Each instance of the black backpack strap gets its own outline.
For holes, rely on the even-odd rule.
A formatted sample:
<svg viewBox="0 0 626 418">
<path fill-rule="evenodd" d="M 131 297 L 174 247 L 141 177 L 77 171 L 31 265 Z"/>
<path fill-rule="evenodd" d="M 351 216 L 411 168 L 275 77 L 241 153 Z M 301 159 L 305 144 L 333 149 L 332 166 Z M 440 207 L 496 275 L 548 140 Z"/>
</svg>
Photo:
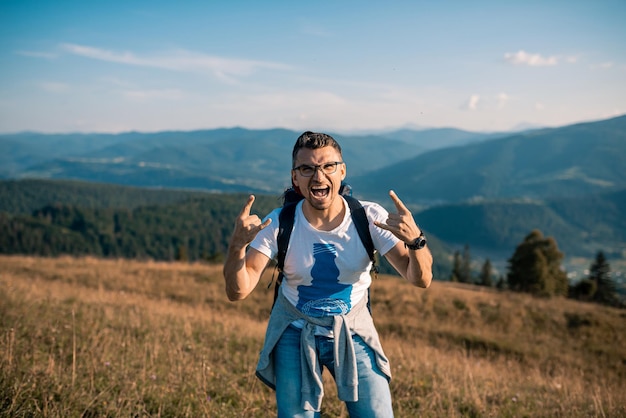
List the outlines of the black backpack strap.
<svg viewBox="0 0 626 418">
<path fill-rule="evenodd" d="M 360 238 L 372 263 L 372 269 L 376 275 L 378 271 L 375 256 L 375 249 L 369 229 L 369 222 L 364 208 L 358 200 L 350 196 L 343 196 L 346 200 L 350 208 L 352 218 Z"/>
<path fill-rule="evenodd" d="M 288 203 L 283 206 L 279 214 L 279 227 L 277 239 L 277 245 L 278 249 L 277 256 L 277 268 L 279 272 L 274 288 L 274 304 L 278 295 L 278 291 L 283 279 L 283 271 L 286 254 L 288 247 L 291 234 L 292 233 L 295 216 L 295 211 L 297 204 L 297 200 L 296 202 Z"/>
<path fill-rule="evenodd" d="M 362 243 L 364 246 L 372 263 L 372 270 L 374 274 L 376 278 L 378 273 L 378 268 L 376 264 L 374 244 L 369 229 L 369 222 L 364 208 L 358 200 L 348 195 L 343 196 L 346 200 L 350 208 L 352 218 Z M 371 287 L 369 287 L 367 296 L 368 298 L 367 307 L 371 315 L 372 312 L 371 307 Z"/>
<path fill-rule="evenodd" d="M 279 227 L 277 239 L 278 252 L 277 255 L 277 266 L 280 271 L 282 271 L 290 238 L 292 232 L 295 216 L 295 210 L 298 202 L 294 203 L 286 204 L 281 210 L 279 214 Z"/>
</svg>

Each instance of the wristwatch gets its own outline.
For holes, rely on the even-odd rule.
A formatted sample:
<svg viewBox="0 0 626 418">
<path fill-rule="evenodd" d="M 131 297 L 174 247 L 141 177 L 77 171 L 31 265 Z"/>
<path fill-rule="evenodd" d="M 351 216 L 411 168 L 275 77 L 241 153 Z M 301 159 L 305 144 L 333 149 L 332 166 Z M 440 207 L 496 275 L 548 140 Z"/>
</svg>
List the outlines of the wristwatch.
<svg viewBox="0 0 626 418">
<path fill-rule="evenodd" d="M 405 247 L 411 250 L 419 250 L 425 247 L 427 243 L 427 240 L 423 232 L 424 231 L 421 231 L 420 236 L 417 238 L 410 244 L 405 243 Z"/>
</svg>

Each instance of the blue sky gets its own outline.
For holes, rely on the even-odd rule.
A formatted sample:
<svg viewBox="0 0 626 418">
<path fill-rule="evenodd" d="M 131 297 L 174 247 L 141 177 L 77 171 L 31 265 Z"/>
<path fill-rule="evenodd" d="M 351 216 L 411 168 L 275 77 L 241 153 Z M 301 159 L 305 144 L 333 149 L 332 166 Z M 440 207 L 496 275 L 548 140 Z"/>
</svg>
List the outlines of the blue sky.
<svg viewBox="0 0 626 418">
<path fill-rule="evenodd" d="M 582 121 L 604 119 L 626 113 L 626 1 L 531 1 L 280 1 L 64 1 L 0 0 L 0 132 L 105 132 L 185 130 L 238 126 L 257 129 L 280 127 L 289 129 L 345 132 L 406 127 L 453 127 L 475 131 L 499 131 L 531 126 L 561 126 Z"/>
</svg>

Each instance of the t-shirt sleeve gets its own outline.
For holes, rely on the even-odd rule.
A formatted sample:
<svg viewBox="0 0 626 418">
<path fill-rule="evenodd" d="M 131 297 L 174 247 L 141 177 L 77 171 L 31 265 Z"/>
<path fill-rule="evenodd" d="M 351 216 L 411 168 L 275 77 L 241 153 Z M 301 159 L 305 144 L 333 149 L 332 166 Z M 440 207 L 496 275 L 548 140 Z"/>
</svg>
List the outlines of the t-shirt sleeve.
<svg viewBox="0 0 626 418">
<path fill-rule="evenodd" d="M 375 249 L 383 256 L 393 248 L 400 240 L 390 232 L 379 227 L 374 224 L 373 221 L 386 222 L 388 217 L 388 211 L 381 206 L 380 204 L 371 202 L 362 202 L 366 210 L 369 221 L 369 227 Z"/>
<path fill-rule="evenodd" d="M 261 222 L 265 222 L 268 218 L 272 220 L 269 226 L 260 231 L 250 245 L 250 247 L 262 253 L 271 259 L 275 258 L 278 250 L 277 247 L 277 238 L 279 226 L 279 214 L 281 209 L 277 208 L 268 214 Z"/>
</svg>

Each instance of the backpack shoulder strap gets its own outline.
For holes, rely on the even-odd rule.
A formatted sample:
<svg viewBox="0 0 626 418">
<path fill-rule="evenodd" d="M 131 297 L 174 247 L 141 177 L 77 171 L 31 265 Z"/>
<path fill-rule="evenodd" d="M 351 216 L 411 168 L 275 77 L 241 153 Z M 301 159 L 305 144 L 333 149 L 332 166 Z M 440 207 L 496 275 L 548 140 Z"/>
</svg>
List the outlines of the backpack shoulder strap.
<svg viewBox="0 0 626 418">
<path fill-rule="evenodd" d="M 294 202 L 286 203 L 282 208 L 279 214 L 279 226 L 277 238 L 277 245 L 278 249 L 277 254 L 277 264 L 278 274 L 274 288 L 274 304 L 278 296 L 278 291 L 283 279 L 283 271 L 286 254 L 288 247 L 291 234 L 292 233 L 295 216 L 295 210 L 297 205 L 297 201 Z"/>
<path fill-rule="evenodd" d="M 372 263 L 372 269 L 376 274 L 378 271 L 376 264 L 374 244 L 369 229 L 369 222 L 364 208 L 359 201 L 351 196 L 343 196 L 346 200 L 350 208 L 352 218 L 360 238 L 365 248 Z"/>
<path fill-rule="evenodd" d="M 375 277 L 377 277 L 378 271 L 375 255 L 375 250 L 369 227 L 369 222 L 364 208 L 359 201 L 351 196 L 347 195 L 343 197 L 345 198 L 350 208 L 352 218 L 362 243 L 364 246 L 371 261 L 372 265 L 371 269 L 374 273 Z M 372 313 L 371 304 L 371 287 L 369 287 L 367 295 L 368 298 L 367 303 L 368 312 Z"/>
<path fill-rule="evenodd" d="M 279 214 L 279 227 L 277 239 L 278 252 L 277 253 L 277 266 L 280 272 L 282 271 L 291 234 L 293 227 L 295 216 L 295 210 L 298 202 L 292 202 L 294 203 L 285 204 L 282 208 Z"/>
</svg>

